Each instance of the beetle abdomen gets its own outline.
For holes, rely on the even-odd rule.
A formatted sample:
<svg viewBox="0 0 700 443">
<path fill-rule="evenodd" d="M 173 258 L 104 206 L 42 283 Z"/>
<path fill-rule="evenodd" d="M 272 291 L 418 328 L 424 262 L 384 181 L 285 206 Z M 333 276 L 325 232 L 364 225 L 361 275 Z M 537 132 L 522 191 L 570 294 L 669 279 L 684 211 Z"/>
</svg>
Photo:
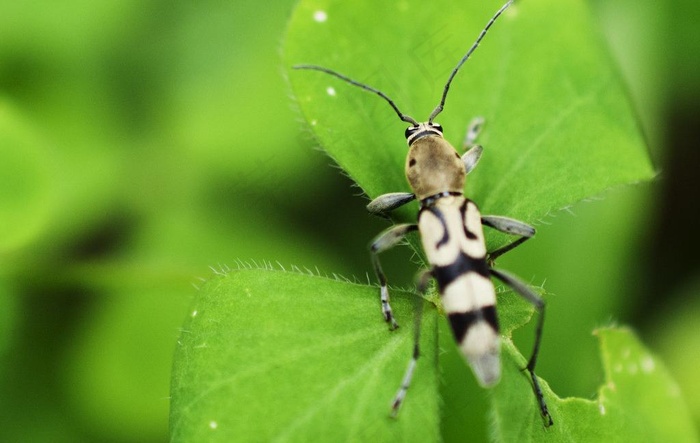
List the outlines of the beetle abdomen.
<svg viewBox="0 0 700 443">
<path fill-rule="evenodd" d="M 441 296 L 442 304 L 451 326 L 454 337 L 462 353 L 472 368 L 481 386 L 491 386 L 497 382 L 500 376 L 500 343 L 498 322 L 495 308 L 496 298 L 485 257 L 486 253 L 480 214 L 475 204 L 461 196 L 449 196 L 438 199 L 433 205 L 422 208 L 419 217 L 419 228 L 424 249 Z"/>
</svg>

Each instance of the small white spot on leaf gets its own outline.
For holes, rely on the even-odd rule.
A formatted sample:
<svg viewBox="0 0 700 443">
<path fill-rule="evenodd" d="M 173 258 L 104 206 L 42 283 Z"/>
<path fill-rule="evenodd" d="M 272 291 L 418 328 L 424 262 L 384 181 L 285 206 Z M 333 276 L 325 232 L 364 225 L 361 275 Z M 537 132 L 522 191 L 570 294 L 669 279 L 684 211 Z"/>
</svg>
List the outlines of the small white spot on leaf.
<svg viewBox="0 0 700 443">
<path fill-rule="evenodd" d="M 197 316 L 198 312 L 199 311 L 195 310 L 191 313 L 191 317 L 193 317 L 193 318 Z"/>
<path fill-rule="evenodd" d="M 315 120 L 311 120 L 310 125 L 312 126 L 316 126 L 317 124 L 317 120 L 313 119 Z"/>
<path fill-rule="evenodd" d="M 336 92 L 334 88 L 332 87 L 328 87 L 326 90 L 327 94 L 332 97 L 336 95 Z"/>
<path fill-rule="evenodd" d="M 605 415 L 606 413 L 606 409 L 604 404 L 603 403 L 599 403 L 599 411 L 601 415 Z"/>
<path fill-rule="evenodd" d="M 651 373 L 655 368 L 655 363 L 652 357 L 647 355 L 642 360 L 641 364 L 642 370 L 646 373 Z"/>
<path fill-rule="evenodd" d="M 212 420 L 211 422 L 210 420 L 209 427 L 212 429 L 217 429 L 218 425 L 218 423 L 217 422 Z"/>
<path fill-rule="evenodd" d="M 317 23 L 322 23 L 326 21 L 328 17 L 326 12 L 321 10 L 318 10 L 314 12 L 313 17 L 314 21 L 319 22 Z"/>
</svg>

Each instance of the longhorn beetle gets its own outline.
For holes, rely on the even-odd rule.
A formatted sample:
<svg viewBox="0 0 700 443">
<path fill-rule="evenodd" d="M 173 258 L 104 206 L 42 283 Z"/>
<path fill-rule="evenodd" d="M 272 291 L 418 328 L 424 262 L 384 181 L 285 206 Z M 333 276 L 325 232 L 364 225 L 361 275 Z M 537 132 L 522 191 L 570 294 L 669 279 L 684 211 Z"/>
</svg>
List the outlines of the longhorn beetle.
<svg viewBox="0 0 700 443">
<path fill-rule="evenodd" d="M 500 344 L 495 289 L 490 277 L 497 278 L 534 305 L 539 312 L 533 350 L 526 367 L 531 376 L 533 391 L 546 427 L 553 424 L 537 378 L 534 372 L 541 339 L 545 306 L 544 301 L 524 283 L 509 273 L 493 268 L 494 259 L 521 244 L 535 234 L 535 229 L 527 224 L 507 217 L 481 215 L 475 203 L 463 196 L 466 175 L 477 165 L 483 148 L 474 144 L 484 120 L 476 117 L 469 126 L 465 142 L 466 153 L 461 156 L 443 137 L 443 128 L 433 120 L 443 109 L 450 85 L 458 71 L 477 47 L 495 21 L 515 0 L 509 0 L 490 19 L 474 43 L 452 71 L 444 87 L 441 99 L 427 121 L 421 123 L 401 112 L 393 100 L 381 91 L 327 68 L 314 65 L 297 65 L 292 68 L 318 71 L 331 75 L 360 88 L 378 95 L 390 105 L 402 121 L 410 123 L 405 135 L 409 148 L 404 171 L 413 193 L 398 192 L 381 195 L 369 203 L 367 208 L 370 213 L 387 217 L 391 211 L 415 199 L 420 203 L 417 224 L 397 224 L 380 233 L 370 244 L 371 259 L 379 282 L 382 313 L 392 330 L 398 327 L 391 309 L 386 277 L 379 260 L 379 254 L 396 245 L 410 232 L 418 230 L 430 268 L 418 275 L 418 290 L 423 294 L 431 277 L 435 280 L 455 339 L 464 357 L 471 367 L 480 385 L 491 388 L 500 378 Z M 396 416 L 408 390 L 419 355 L 420 310 L 416 322 L 413 354 L 392 405 L 392 416 Z M 482 225 L 520 237 L 505 246 L 488 253 L 486 249 Z"/>
</svg>

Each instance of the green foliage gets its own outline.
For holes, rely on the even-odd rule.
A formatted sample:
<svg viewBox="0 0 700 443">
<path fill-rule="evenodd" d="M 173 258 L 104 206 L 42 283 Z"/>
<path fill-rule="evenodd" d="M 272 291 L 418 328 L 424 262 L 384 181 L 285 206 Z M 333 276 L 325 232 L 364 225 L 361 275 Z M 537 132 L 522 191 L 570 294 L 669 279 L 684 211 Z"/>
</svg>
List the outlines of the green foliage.
<svg viewBox="0 0 700 443">
<path fill-rule="evenodd" d="M 386 403 L 395 388 L 386 380 L 401 380 L 402 358 L 367 358 L 372 355 L 402 354 L 391 348 L 401 338 L 404 362 L 410 351 L 411 334 L 405 327 L 389 336 L 365 310 L 376 309 L 376 289 L 316 277 L 251 269 L 215 279 L 204 287 L 181 339 L 174 365 L 172 432 L 174 440 L 227 439 L 244 436 L 280 440 L 398 438 L 419 441 L 437 438 L 441 412 L 453 407 L 455 399 L 442 398 L 440 411 L 434 403 L 440 394 L 435 343 L 439 330 L 432 308 L 422 329 L 425 345 L 418 375 L 398 422 L 387 419 Z M 455 82 L 442 121 L 445 127 L 464 127 L 464 118 L 453 109 L 475 109 L 488 120 L 488 128 L 481 141 L 487 148 L 484 159 L 470 181 L 470 196 L 481 202 L 486 212 L 512 215 L 532 222 L 613 186 L 651 178 L 653 171 L 627 101 L 580 2 L 532 2 L 509 12 L 466 70 L 470 81 Z M 446 73 L 465 48 L 463 29 L 477 29 L 491 10 L 482 5 L 371 4 L 307 1 L 300 4 L 291 21 L 285 48 L 286 64 L 311 63 L 329 67 L 379 88 L 395 99 L 404 112 L 423 108 L 428 113 L 441 88 L 438 74 Z M 678 392 L 662 366 L 626 330 L 600 330 L 606 381 L 596 400 L 559 399 L 544 382 L 544 389 L 556 426 L 545 430 L 533 398 L 523 358 L 509 339 L 504 340 L 504 378 L 491 394 L 493 438 L 499 441 L 566 441 L 642 435 L 655 441 L 692 439 L 693 431 Z M 371 197 L 386 192 L 406 190 L 401 173 L 405 152 L 399 145 L 402 124 L 383 101 L 318 72 L 289 72 L 300 109 L 321 145 Z M 498 299 L 505 335 L 525 322 L 532 310 L 510 293 Z M 406 294 L 394 291 L 400 319 L 407 316 Z M 650 413 L 663 403 L 677 420 L 662 420 Z M 451 16 L 434 31 L 436 12 L 450 7 Z M 517 44 L 525 38 L 543 44 Z M 382 42 L 369 49 L 362 41 Z M 260 376 L 275 368 L 275 377 Z M 539 26 L 546 18 L 553 26 Z M 343 347 L 342 353 L 331 352 L 334 347 Z"/>
<path fill-rule="evenodd" d="M 443 113 L 437 119 L 446 129 L 446 138 L 459 147 L 468 121 L 477 114 L 486 118 L 486 127 L 479 141 L 486 148 L 482 160 L 468 181 L 467 192 L 486 213 L 503 214 L 534 222 L 550 213 L 614 186 L 650 178 L 654 174 L 629 103 L 582 2 L 536 0 L 515 4 L 493 28 L 453 82 Z M 465 2 L 458 6 L 450 2 L 366 4 L 320 1 L 301 2 L 292 20 L 285 46 L 286 64 L 309 63 L 328 67 L 380 89 L 395 100 L 402 110 L 420 121 L 426 118 L 438 102 L 448 74 L 501 2 Z M 408 190 L 402 175 L 406 149 L 401 135 L 406 125 L 378 98 L 319 72 L 293 71 L 289 74 L 298 103 L 320 144 L 350 174 L 371 197 L 386 192 Z M 316 11 L 326 11 L 327 20 L 319 22 L 314 18 Z M 362 42 L 382 42 L 367 47 Z M 437 19 L 450 10 L 443 20 Z"/>
<path fill-rule="evenodd" d="M 167 440 L 171 359 L 180 324 L 195 291 L 191 283 L 209 272 L 209 265 L 243 259 L 271 258 L 311 267 L 322 261 L 339 272 L 353 273 L 325 247 L 325 240 L 301 230 L 298 211 L 307 212 L 309 195 L 330 198 L 310 188 L 335 176 L 333 171 L 315 173 L 318 181 L 311 184 L 305 176 L 325 165 L 323 158 L 297 140 L 298 128 L 277 66 L 279 33 L 260 33 L 260 29 L 283 29 L 293 0 L 262 5 L 242 2 L 189 4 L 125 0 L 91 5 L 84 0 L 68 0 L 59 5 L 51 2 L 4 2 L 0 19 L 0 332 L 0 441 L 65 441 L 158 442 Z M 274 121 L 275 131 L 266 131 Z"/>
<path fill-rule="evenodd" d="M 416 296 L 402 291 L 393 291 L 397 318 L 404 327 L 390 333 L 382 324 L 376 300 L 376 288 L 317 276 L 264 269 L 238 270 L 213 278 L 203 286 L 184 327 L 176 350 L 172 387 L 171 437 L 174 442 L 252 440 L 307 441 L 312 438 L 327 441 L 362 441 L 367 440 L 438 441 L 440 410 L 454 406 L 440 398 L 438 382 L 441 360 L 437 351 L 437 310 L 426 302 L 422 328 L 422 355 L 409 396 L 397 420 L 388 417 L 390 402 L 412 350 L 411 312 L 415 309 Z M 492 391 L 491 431 L 495 441 L 693 441 L 695 430 L 678 388 L 661 362 L 640 343 L 631 331 L 623 328 L 598 329 L 605 379 L 595 399 L 558 398 L 544 382 L 543 388 L 556 425 L 544 429 L 525 368 L 526 361 L 508 338 L 503 339 L 503 379 Z M 515 294 L 506 293 L 499 295 L 503 331 L 506 336 L 527 321 L 532 309 Z"/>
<path fill-rule="evenodd" d="M 289 272 L 254 270 L 236 272 L 212 280 L 203 287 L 181 335 L 173 369 L 171 436 L 174 442 L 204 441 L 269 440 L 308 441 L 311 437 L 326 441 L 355 440 L 407 440 L 435 441 L 438 437 L 437 356 L 435 344 L 435 309 L 430 309 L 425 318 L 424 360 L 420 380 L 416 380 L 411 393 L 417 407 L 405 409 L 401 420 L 395 421 L 388 417 L 390 402 L 398 386 L 388 380 L 400 380 L 412 348 L 411 315 L 414 305 L 410 294 L 396 290 L 394 300 L 398 318 L 405 326 L 392 334 L 382 324 L 381 315 L 377 309 L 374 287 Z"/>
<path fill-rule="evenodd" d="M 171 435 L 174 441 L 230 441 L 237 438 L 245 439 L 307 441 L 311 438 L 326 440 L 372 440 L 437 441 L 439 434 L 437 315 L 434 305 L 426 302 L 422 325 L 422 354 L 416 379 L 411 387 L 409 403 L 402 409 L 399 420 L 389 418 L 390 404 L 411 354 L 413 342 L 412 313 L 419 298 L 404 291 L 393 291 L 393 306 L 403 327 L 391 332 L 384 326 L 377 306 L 376 287 L 310 275 L 261 269 L 236 271 L 213 279 L 204 285 L 183 330 L 176 353 L 173 373 Z M 505 333 L 526 322 L 532 310 L 513 294 L 505 294 L 502 301 L 509 308 L 501 319 Z M 515 381 L 529 389 L 526 374 L 515 372 Z"/>
<path fill-rule="evenodd" d="M 649 334 L 650 345 L 659 350 L 660 357 L 671 368 L 674 376 L 682 388 L 683 395 L 695 417 L 700 417 L 700 386 L 694 382 L 697 378 L 697 369 L 700 364 L 700 355 L 696 351 L 700 346 L 700 338 L 697 333 L 697 319 L 700 315 L 700 277 L 696 278 L 680 290 L 679 299 L 684 301 L 682 310 L 678 311 L 669 308 L 657 313 L 659 317 L 659 322 Z"/>
<path fill-rule="evenodd" d="M 496 28 L 490 49 L 481 49 L 479 61 L 469 64 L 470 82 L 454 83 L 447 109 L 477 109 L 489 124 L 481 140 L 493 160 L 484 160 L 471 178 L 470 194 L 489 213 L 505 214 L 533 222 L 611 187 L 650 178 L 654 174 L 626 97 L 580 2 L 549 2 L 543 0 L 510 10 Z M 176 440 L 218 436 L 225 439 L 266 429 L 266 438 L 301 440 L 317 436 L 355 438 L 358 416 L 365 423 L 376 423 L 377 411 L 366 414 L 367 397 L 379 403 L 391 394 L 380 388 L 344 394 L 348 374 L 359 374 L 350 368 L 345 375 L 319 376 L 316 371 L 346 362 L 348 368 L 365 367 L 358 346 L 350 347 L 335 364 L 327 355 L 308 359 L 311 376 L 301 378 L 296 367 L 280 379 L 248 381 L 250 365 L 234 368 L 254 358 L 245 352 L 254 352 L 261 364 L 254 372 L 265 372 L 280 359 L 295 361 L 305 354 L 302 337 L 285 335 L 300 321 L 303 334 L 308 333 L 305 317 L 334 318 L 337 291 L 326 288 L 328 281 L 290 283 L 284 273 L 250 279 L 238 273 L 203 290 L 176 357 L 171 428 Z M 300 3 L 290 25 L 285 50 L 286 64 L 311 63 L 332 68 L 383 90 L 411 115 L 413 109 L 432 110 L 428 97 L 438 97 L 441 83 L 437 78 L 448 70 L 464 49 L 464 29 L 478 29 L 491 10 L 482 5 L 402 4 L 384 5 L 310 1 Z M 669 390 L 672 383 L 660 364 L 624 330 L 602 330 L 603 360 L 608 379 L 596 402 L 579 399 L 559 400 L 544 383 L 544 390 L 557 425 L 554 431 L 544 429 L 522 370 L 525 360 L 507 339 L 504 348 L 504 378 L 492 395 L 493 437 L 507 442 L 530 435 L 531 440 L 567 441 L 592 436 L 646 435 L 652 439 L 693 439 L 693 431 L 677 391 Z M 290 80 L 301 110 L 320 144 L 360 185 L 369 196 L 406 189 L 400 174 L 386 174 L 387 170 L 402 171 L 404 153 L 397 145 L 401 125 L 384 102 L 317 72 L 290 72 Z M 439 393 L 436 383 L 431 397 L 415 386 L 410 399 L 436 414 L 424 424 L 408 418 L 376 428 L 379 436 L 400 435 L 426 439 L 415 433 L 437 427 L 438 411 L 428 406 Z M 273 423 L 256 427 L 254 421 L 270 403 L 259 398 L 271 394 L 282 412 Z M 315 334 L 324 348 L 349 340 L 329 322 Z M 464 127 L 464 116 L 446 112 L 440 119 L 445 127 Z M 663 402 L 678 420 L 660 420 L 648 413 Z M 230 303 L 242 293 L 255 300 L 253 313 Z M 250 349 L 229 344 L 243 336 L 264 345 Z M 422 366 L 429 381 L 437 378 L 438 368 L 431 362 Z M 435 17 L 450 5 L 450 19 L 436 26 Z M 427 325 L 422 331 L 434 342 L 439 328 Z M 330 411 L 331 420 L 315 420 L 321 408 Z M 513 315 L 506 303 L 500 303 L 503 319 Z M 371 323 L 354 325 L 350 319 L 347 324 L 354 330 L 365 330 Z M 355 40 L 381 42 L 369 50 Z M 344 314 L 352 294 L 343 290 Z M 229 413 L 220 420 L 223 403 Z M 245 397 L 255 395 L 255 408 Z M 623 365 L 630 374 L 616 374 Z M 414 430 L 404 435 L 407 421 Z M 491 246 L 501 243 L 503 238 L 489 241 Z M 381 370 L 386 377 L 396 370 Z M 631 377 L 642 372 L 649 378 Z M 648 388 L 647 402 L 640 401 Z M 335 398 L 342 391 L 345 402 Z M 212 313 L 200 318 L 200 310 Z M 228 310 L 234 317 L 221 317 Z"/>
<path fill-rule="evenodd" d="M 522 386 L 509 383 L 512 378 L 507 377 L 494 389 L 493 402 L 493 436 L 495 441 L 552 442 L 646 441 L 655 442 L 680 441 L 688 442 L 695 441 L 695 433 L 690 415 L 685 405 L 678 386 L 661 362 L 642 345 L 631 331 L 625 328 L 605 328 L 596 330 L 600 343 L 605 379 L 594 400 L 578 398 L 557 399 L 548 403 L 556 425 L 544 430 L 529 410 L 533 401 Z M 503 370 L 516 374 L 526 362 L 523 358 L 518 365 L 506 364 Z M 511 343 L 506 343 L 507 352 L 511 352 Z"/>
<path fill-rule="evenodd" d="M 293 315 L 307 321 L 294 331 L 284 330 L 280 354 L 314 361 L 291 369 L 258 353 L 258 342 L 237 342 L 224 325 L 201 333 L 229 337 L 218 344 L 222 358 L 209 360 L 219 373 L 201 366 L 202 349 L 177 346 L 173 426 L 178 423 L 176 436 L 212 436 L 209 420 L 221 416 L 217 429 L 224 435 L 237 423 L 226 415 L 231 397 L 209 409 L 188 400 L 198 387 L 210 388 L 207 377 L 235 380 L 260 358 L 272 369 L 236 388 L 259 416 L 239 411 L 256 439 L 271 422 L 291 439 L 316 430 L 341 435 L 334 421 L 321 422 L 304 408 L 322 397 L 316 386 L 310 398 L 287 382 L 312 386 L 307 374 L 360 399 L 351 416 L 336 421 L 352 425 L 347 435 L 486 441 L 496 403 L 496 391 L 480 389 L 454 346 L 444 317 L 426 303 L 422 359 L 400 421 L 391 421 L 385 415 L 410 353 L 411 314 L 416 298 L 407 292 L 393 291 L 402 328 L 392 333 L 386 330 L 377 310 L 376 288 L 302 275 L 252 271 L 217 277 L 197 292 L 191 284 L 208 275 L 210 265 L 269 260 L 361 278 L 371 270 L 365 247 L 368 239 L 386 225 L 363 212 L 364 201 L 301 132 L 280 70 L 280 43 L 295 0 L 261 2 L 84 1 L 5 2 L 0 13 L 0 441 L 162 442 L 168 439 L 171 357 L 193 296 L 198 307 L 215 301 L 210 291 L 226 300 L 206 316 L 233 319 L 264 338 L 264 328 L 280 331 L 270 313 L 288 320 Z M 489 118 L 481 139 L 487 151 L 466 190 L 486 211 L 534 220 L 606 186 L 650 175 L 646 156 L 628 154 L 642 148 L 593 31 L 570 25 L 587 21 L 581 4 L 521 0 L 516 13 L 500 21 L 456 79 L 440 121 L 457 147 L 466 124 L 475 114 Z M 285 41 L 284 71 L 295 90 L 319 105 L 331 85 L 337 94 L 322 116 L 298 105 L 303 114 L 318 120 L 314 133 L 369 195 L 405 189 L 403 125 L 380 99 L 315 72 L 293 72 L 286 69 L 294 63 L 323 63 L 383 89 L 406 111 L 421 120 L 434 108 L 447 72 L 499 4 L 402 1 L 403 14 L 393 14 L 393 4 L 329 6 L 325 26 L 332 34 L 316 34 L 320 28 L 309 16 L 318 9 L 303 2 L 290 27 L 303 32 Z M 624 318 L 644 303 L 620 270 L 648 273 L 637 261 L 648 220 L 661 206 L 648 191 L 651 187 L 630 188 L 618 198 L 575 208 L 577 217 L 560 216 L 553 226 L 538 225 L 538 237 L 498 263 L 538 285 L 546 276 L 548 319 L 538 371 L 559 394 L 589 397 L 597 390 L 596 344 L 589 331 L 612 317 Z M 658 127 L 644 128 L 662 142 L 663 120 L 658 117 L 673 78 L 687 80 L 676 87 L 684 99 L 696 86 L 678 63 L 694 53 L 663 39 L 662 29 L 672 29 L 677 42 L 694 33 L 692 14 L 668 22 L 662 5 L 601 1 L 596 24 L 619 32 L 616 59 L 628 67 L 623 71 L 636 104 L 654 108 L 642 120 Z M 678 329 L 655 348 L 670 364 L 689 400 L 697 390 L 692 359 L 683 359 L 695 349 L 692 327 L 698 321 L 686 305 L 670 304 L 666 316 L 633 322 L 646 340 L 685 314 Z M 504 346 L 504 381 L 537 424 L 527 377 L 516 370 L 523 358 Z M 504 293 L 498 301 L 503 325 L 524 324 L 532 309 L 512 294 Z M 392 283 L 410 282 L 416 268 L 390 252 L 385 263 Z M 274 383 L 309 421 L 285 428 Z M 313 346 L 335 345 L 334 355 L 305 355 L 293 338 Z M 531 324 L 513 332 L 517 348 L 527 355 Z M 258 312 L 252 302 L 240 308 L 245 286 L 264 295 Z M 594 150 L 601 162 L 588 164 L 585 154 L 597 142 L 611 150 Z M 532 192 L 552 193 L 529 215 Z M 383 374 L 367 373 L 388 346 Z M 320 402 L 334 414 L 344 414 L 331 395 Z M 350 371 L 337 362 L 348 352 L 354 366 Z M 564 156 L 551 151 L 553 144 L 572 147 Z M 575 193 L 561 182 L 573 182 L 587 188 Z M 352 319 L 346 323 L 345 302 L 350 294 Z M 368 336 L 340 349 L 354 333 Z M 521 158 L 544 149 L 549 158 Z M 398 214 L 398 220 L 415 217 L 411 208 Z M 560 128 L 580 128 L 563 140 Z M 585 112 L 598 101 L 603 115 Z M 671 65 L 658 58 L 658 51 L 673 56 Z M 319 375 L 325 358 L 336 366 Z M 274 307 L 287 292 L 298 296 Z M 188 317 L 193 335 L 202 324 Z M 562 102 L 581 105 L 567 114 Z M 495 246 L 504 240 L 489 233 L 489 243 Z M 643 197 L 629 201 L 629 189 Z M 543 90 L 539 78 L 553 85 Z M 240 343 L 239 349 L 228 349 L 229 343 Z"/>
<path fill-rule="evenodd" d="M 52 211 L 52 202 L 53 192 L 50 185 L 50 167 L 51 159 L 44 155 L 44 147 L 34 132 L 22 121 L 17 112 L 7 101 L 0 97 L 0 176 L 0 248 L 0 257 L 13 252 L 31 242 L 43 230 Z"/>
</svg>

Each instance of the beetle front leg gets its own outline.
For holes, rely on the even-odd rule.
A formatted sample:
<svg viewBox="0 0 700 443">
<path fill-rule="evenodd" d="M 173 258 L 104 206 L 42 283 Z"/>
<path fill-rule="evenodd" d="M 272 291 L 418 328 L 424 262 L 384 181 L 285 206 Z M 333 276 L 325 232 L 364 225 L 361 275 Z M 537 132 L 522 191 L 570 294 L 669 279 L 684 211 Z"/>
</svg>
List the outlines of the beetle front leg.
<svg viewBox="0 0 700 443">
<path fill-rule="evenodd" d="M 389 218 L 389 213 L 394 210 L 414 200 L 416 196 L 412 193 L 400 192 L 395 193 L 389 193 L 381 195 L 373 200 L 367 205 L 367 209 L 371 214 L 383 217 L 384 218 Z"/>
<path fill-rule="evenodd" d="M 485 120 L 483 116 L 477 116 L 472 119 L 467 127 L 467 129 L 463 143 L 463 149 L 466 151 L 470 149 L 474 146 L 477 139 L 483 127 Z"/>
<path fill-rule="evenodd" d="M 383 315 L 386 321 L 391 324 L 391 330 L 396 329 L 398 325 L 394 318 L 389 299 L 388 287 L 386 277 L 379 261 L 379 254 L 391 248 L 397 244 L 409 233 L 418 229 L 417 224 L 399 224 L 391 227 L 382 232 L 371 242 L 370 247 L 371 257 L 375 272 L 380 283 L 380 297 Z"/>
<path fill-rule="evenodd" d="M 474 169 L 478 162 L 483 151 L 482 146 L 474 144 L 484 124 L 484 117 L 475 117 L 470 123 L 467 128 L 467 130 L 463 144 L 464 153 L 461 158 L 465 166 L 466 172 L 468 174 Z"/>
</svg>

